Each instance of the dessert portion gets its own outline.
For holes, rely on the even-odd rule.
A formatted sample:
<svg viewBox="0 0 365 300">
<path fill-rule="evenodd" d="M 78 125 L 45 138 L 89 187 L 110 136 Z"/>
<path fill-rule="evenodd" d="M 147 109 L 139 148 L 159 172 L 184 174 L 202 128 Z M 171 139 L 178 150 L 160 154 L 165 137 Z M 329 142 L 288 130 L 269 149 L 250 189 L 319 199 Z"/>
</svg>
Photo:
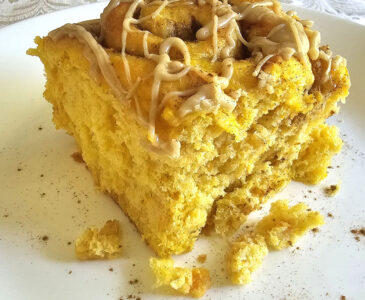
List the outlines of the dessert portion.
<svg viewBox="0 0 365 300">
<path fill-rule="evenodd" d="M 228 268 L 232 282 L 239 285 L 248 284 L 251 280 L 251 274 L 263 264 L 264 257 L 268 254 L 268 250 L 281 250 L 294 245 L 300 237 L 310 230 L 324 224 L 323 216 L 316 212 L 311 211 L 303 202 L 289 208 L 287 200 L 280 200 L 272 203 L 269 214 L 259 221 L 252 232 L 245 233 L 236 239 L 232 244 L 227 255 L 227 262 Z"/>
<path fill-rule="evenodd" d="M 150 266 L 152 270 L 156 277 L 155 287 L 165 286 L 169 286 L 173 289 L 184 295 L 190 296 L 195 298 L 199 298 L 203 296 L 208 289 L 210 288 L 211 284 L 209 272 L 206 268 L 186 268 L 174 267 L 174 263 L 172 259 L 160 259 L 152 257 L 150 260 Z"/>
<path fill-rule="evenodd" d="M 76 240 L 75 245 L 75 251 L 77 258 L 81 260 L 102 259 L 110 259 L 118 257 L 120 255 L 122 247 L 121 242 L 121 237 L 120 226 L 119 221 L 115 220 L 109 220 L 100 230 L 96 228 L 87 228 L 83 234 Z"/>
<path fill-rule="evenodd" d="M 162 257 L 191 250 L 204 225 L 221 234 L 233 233 L 245 220 L 246 216 L 293 180 L 315 183 L 324 178 L 332 156 L 341 149 L 341 142 L 336 129 L 325 124 L 325 119 L 339 111 L 337 102 L 347 97 L 350 84 L 345 58 L 333 55 L 328 46 L 320 46 L 320 34 L 312 28 L 313 22 L 301 19 L 292 12 L 283 12 L 278 1 L 192 1 L 188 0 L 164 1 L 134 0 L 136 1 L 112 1 L 106 7 L 99 20 L 65 25 L 36 40 L 37 48 L 27 52 L 39 57 L 44 65 L 47 78 L 45 97 L 53 106 L 53 120 L 57 128 L 64 129 L 75 138 L 83 158 L 94 178 L 96 185 L 113 198 L 136 225 L 144 240 Z"/>
</svg>

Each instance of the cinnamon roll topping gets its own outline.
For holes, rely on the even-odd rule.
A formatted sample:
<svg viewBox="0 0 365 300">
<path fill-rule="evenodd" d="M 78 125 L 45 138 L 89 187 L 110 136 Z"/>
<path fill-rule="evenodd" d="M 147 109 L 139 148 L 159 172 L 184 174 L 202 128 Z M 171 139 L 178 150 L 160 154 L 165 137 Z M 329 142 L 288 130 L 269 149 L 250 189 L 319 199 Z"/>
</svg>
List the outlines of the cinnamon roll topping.
<svg viewBox="0 0 365 300">
<path fill-rule="evenodd" d="M 156 131 L 156 120 L 167 101 L 173 97 L 186 97 L 178 111 L 178 117 L 183 118 L 189 114 L 204 111 L 213 113 L 219 108 L 230 112 L 235 109 L 237 99 L 230 96 L 243 94 L 231 91 L 229 96 L 225 91 L 229 85 L 234 69 L 235 53 L 239 47 L 247 48 L 256 64 L 252 76 L 257 78 L 259 87 L 264 88 L 270 93 L 275 92 L 268 79 L 271 75 L 263 71 L 265 64 L 277 55 L 285 61 L 295 57 L 306 67 L 311 68 L 312 61 L 323 60 L 327 66 L 322 75 L 321 85 L 329 80 L 332 61 L 332 52 L 320 49 L 320 33 L 311 29 L 313 21 L 299 20 L 294 12 L 282 13 L 276 0 L 257 2 L 234 0 L 229 5 L 227 1 L 213 0 L 208 1 L 200 0 L 194 1 L 176 0 L 150 1 L 146 0 L 122 1 L 111 0 L 101 15 L 99 23 L 100 30 L 96 30 L 94 25 L 91 34 L 90 23 L 68 24 L 49 33 L 50 38 L 58 40 L 65 36 L 75 38 L 85 46 L 85 55 L 91 64 L 93 72 L 100 71 L 116 97 L 124 101 L 132 98 L 135 102 L 137 120 L 148 128 L 149 149 L 175 157 L 179 157 L 180 145 L 177 140 L 162 141 Z M 214 75 L 212 79 L 199 87 L 183 91 L 172 91 L 163 96 L 159 94 L 161 82 L 178 81 L 191 72 L 196 72 L 195 67 L 191 65 L 191 58 L 197 43 L 212 43 L 211 62 L 220 61 L 222 76 Z M 202 24 L 195 34 L 196 41 L 186 42 L 178 36 L 160 37 L 147 30 L 148 26 L 139 26 L 157 19 L 163 11 L 182 4 L 192 12 L 194 19 L 186 19 L 189 24 L 194 21 Z M 129 40 L 139 41 L 141 55 L 155 63 L 148 119 L 143 118 L 135 92 L 143 78 L 138 77 L 133 83 L 128 57 L 130 53 Z M 111 63 L 108 53 L 103 47 L 105 43 L 110 46 L 116 45 L 120 51 L 125 75 L 127 80 L 127 86 L 122 86 Z M 117 14 L 121 20 L 113 20 L 113 26 L 121 44 L 115 43 L 108 29 L 108 23 Z M 343 61 L 337 56 L 332 63 L 336 65 Z M 169 36 L 174 32 L 174 22 L 172 19 L 170 31 Z M 148 15 L 139 13 L 147 9 L 152 11 Z"/>
</svg>

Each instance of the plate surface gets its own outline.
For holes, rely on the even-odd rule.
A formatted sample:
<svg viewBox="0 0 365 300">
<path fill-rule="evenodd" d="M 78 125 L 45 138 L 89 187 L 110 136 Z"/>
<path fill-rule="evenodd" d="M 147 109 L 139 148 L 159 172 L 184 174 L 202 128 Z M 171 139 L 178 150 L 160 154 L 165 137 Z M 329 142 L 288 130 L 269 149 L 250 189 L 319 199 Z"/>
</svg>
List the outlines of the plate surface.
<svg viewBox="0 0 365 300">
<path fill-rule="evenodd" d="M 129 295 L 146 299 L 165 299 L 179 298 L 168 290 L 151 288 L 154 278 L 148 266 L 148 258 L 154 254 L 141 240 L 136 230 L 113 201 L 96 190 L 91 177 L 84 165 L 77 163 L 69 156 L 77 150 L 74 140 L 63 131 L 56 131 L 51 121 L 51 107 L 42 97 L 44 82 L 42 64 L 36 59 L 25 55 L 26 48 L 33 47 L 33 38 L 37 35 L 45 35 L 51 30 L 66 23 L 96 18 L 106 4 L 100 3 L 56 12 L 6 27 L 0 31 L 0 151 L 0 299 L 127 299 Z M 318 186 L 312 187 L 292 182 L 276 199 L 288 198 L 293 204 L 304 200 L 312 209 L 321 211 L 326 218 L 326 223 L 318 233 L 309 233 L 298 242 L 297 247 L 278 252 L 271 252 L 266 258 L 263 265 L 253 276 L 254 281 L 249 285 L 242 287 L 232 286 L 226 278 L 224 258 L 226 244 L 214 237 L 202 237 L 191 253 L 176 258 L 177 264 L 184 266 L 199 265 L 195 260 L 198 254 L 207 253 L 208 259 L 205 266 L 210 269 L 214 285 L 203 299 L 339 299 L 342 294 L 348 299 L 365 299 L 365 236 L 356 241 L 350 229 L 365 227 L 365 99 L 364 69 L 365 27 L 333 17 L 308 10 L 297 9 L 299 16 L 314 20 L 324 39 L 324 43 L 329 43 L 335 52 L 347 58 L 352 81 L 351 94 L 338 117 L 329 120 L 340 127 L 345 144 L 341 153 L 335 158 L 327 179 Z M 123 232 L 123 255 L 119 260 L 80 262 L 75 259 L 73 241 L 88 226 L 101 226 L 106 220 L 114 218 L 121 220 Z M 342 188 L 335 198 L 327 198 L 323 192 L 324 187 L 342 180 Z M 269 203 L 252 219 L 268 211 Z M 127 282 L 138 278 L 137 285 Z"/>
</svg>

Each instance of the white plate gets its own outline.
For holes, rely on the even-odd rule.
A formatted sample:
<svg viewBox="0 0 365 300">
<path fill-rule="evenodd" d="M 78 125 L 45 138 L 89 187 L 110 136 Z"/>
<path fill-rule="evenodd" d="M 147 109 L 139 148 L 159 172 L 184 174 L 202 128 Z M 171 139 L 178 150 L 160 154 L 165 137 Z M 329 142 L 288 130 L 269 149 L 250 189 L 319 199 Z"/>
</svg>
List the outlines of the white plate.
<svg viewBox="0 0 365 300">
<path fill-rule="evenodd" d="M 51 121 L 51 107 L 42 97 L 44 81 L 42 64 L 36 59 L 25 55 L 26 49 L 34 45 L 32 40 L 35 35 L 45 35 L 52 29 L 69 22 L 74 22 L 97 17 L 105 4 L 101 3 L 66 10 L 25 21 L 0 30 L 0 253 L 0 299 L 118 299 L 132 294 L 146 300 L 177 297 L 167 289 L 152 290 L 151 286 L 154 279 L 148 266 L 148 259 L 153 253 L 141 240 L 135 229 L 111 199 L 96 191 L 90 175 L 84 166 L 75 162 L 70 156 L 76 149 L 73 139 L 61 131 L 56 131 Z M 224 272 L 224 247 L 217 239 L 203 237 L 197 244 L 192 253 L 176 258 L 180 265 L 197 265 L 195 259 L 198 254 L 208 253 L 207 267 L 211 270 L 214 285 L 203 299 L 339 299 L 342 294 L 349 299 L 365 299 L 365 237 L 357 242 L 349 230 L 365 225 L 365 157 L 365 104 L 364 99 L 365 91 L 364 72 L 365 27 L 312 11 L 297 9 L 300 16 L 316 20 L 316 28 L 320 29 L 325 41 L 331 45 L 335 53 L 339 53 L 348 59 L 352 82 L 351 94 L 339 117 L 331 121 L 341 128 L 345 145 L 340 155 L 336 157 L 327 179 L 316 188 L 293 183 L 277 198 L 289 198 L 293 203 L 305 200 L 314 210 L 319 210 L 326 216 L 330 212 L 335 218 L 326 217 L 326 223 L 317 234 L 309 233 L 293 248 L 278 252 L 271 252 L 266 258 L 262 267 L 253 276 L 254 281 L 250 285 L 239 287 L 230 285 Z M 121 221 L 123 230 L 123 258 L 110 261 L 79 262 L 74 258 L 73 245 L 66 244 L 74 239 L 89 225 L 101 226 L 106 220 L 116 218 Z M 337 183 L 341 178 L 342 184 L 341 192 L 334 198 L 326 198 L 323 193 L 323 187 Z M 137 278 L 139 283 L 132 286 L 127 282 Z M 41 239 L 45 235 L 50 238 L 46 242 Z"/>
</svg>

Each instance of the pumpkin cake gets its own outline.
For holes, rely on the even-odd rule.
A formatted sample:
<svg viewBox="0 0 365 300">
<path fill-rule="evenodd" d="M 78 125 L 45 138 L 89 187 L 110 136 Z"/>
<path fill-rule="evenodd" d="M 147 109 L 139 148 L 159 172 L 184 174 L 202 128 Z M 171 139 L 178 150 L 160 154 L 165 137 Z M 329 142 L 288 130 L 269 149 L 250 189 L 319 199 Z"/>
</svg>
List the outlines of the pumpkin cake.
<svg viewBox="0 0 365 300">
<path fill-rule="evenodd" d="M 190 251 L 203 227 L 208 226 L 221 234 L 228 234 L 238 228 L 248 215 L 293 180 L 316 184 L 324 178 L 332 156 L 341 149 L 342 142 L 335 127 L 326 124 L 325 119 L 339 111 L 338 101 L 346 99 L 350 84 L 346 60 L 333 54 L 328 46 L 320 46 L 320 34 L 312 28 L 313 22 L 301 19 L 293 12 L 284 12 L 278 1 L 211 0 L 117 1 L 111 0 L 99 19 L 73 24 L 67 24 L 50 32 L 48 36 L 35 38 L 37 48 L 28 50 L 28 54 L 38 56 L 44 65 L 47 79 L 44 97 L 53 105 L 53 120 L 57 128 L 65 130 L 75 138 L 83 158 L 98 187 L 111 196 L 135 224 L 145 241 L 162 257 Z"/>
</svg>

